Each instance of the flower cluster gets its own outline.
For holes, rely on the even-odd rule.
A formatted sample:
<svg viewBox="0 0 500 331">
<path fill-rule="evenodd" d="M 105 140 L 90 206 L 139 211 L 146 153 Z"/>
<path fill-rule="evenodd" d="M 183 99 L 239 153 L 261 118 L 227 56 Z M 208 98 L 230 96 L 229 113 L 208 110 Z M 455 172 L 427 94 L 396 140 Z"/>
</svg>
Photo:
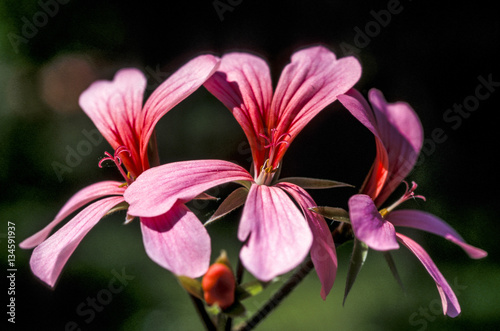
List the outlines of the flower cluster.
<svg viewBox="0 0 500 331">
<path fill-rule="evenodd" d="M 263 59 L 247 53 L 229 53 L 220 58 L 210 55 L 202 55 L 188 62 L 157 88 L 143 105 L 143 95 L 146 84 L 145 76 L 135 69 L 120 69 L 112 82 L 100 81 L 94 83 L 80 96 L 80 105 L 115 151 L 99 162 L 114 162 L 122 175 L 124 182 L 108 181 L 93 184 L 76 193 L 65 205 L 49 225 L 20 244 L 24 248 L 34 248 L 30 263 L 34 274 L 50 286 L 54 286 L 64 265 L 83 238 L 100 219 L 116 210 L 127 210 L 127 223 L 139 218 L 146 253 L 155 262 L 183 279 L 192 279 L 205 275 L 202 284 L 192 291 L 206 291 L 203 297 L 208 304 L 217 303 L 223 310 L 233 305 L 236 279 L 228 263 L 216 263 L 210 267 L 211 242 L 205 227 L 185 204 L 194 199 L 212 198 L 204 192 L 213 187 L 230 182 L 240 184 L 221 204 L 210 220 L 219 219 L 239 207 L 243 207 L 237 235 L 242 244 L 239 256 L 242 266 L 259 280 L 266 282 L 297 267 L 305 258 L 310 257 L 321 283 L 321 297 L 325 299 L 333 285 L 338 267 L 333 233 L 324 217 L 339 219 L 329 207 L 318 208 L 307 189 L 339 187 L 346 184 L 329 180 L 299 177 L 279 178 L 283 157 L 295 138 L 308 122 L 324 108 L 337 100 L 374 135 L 376 150 L 375 161 L 360 191 L 348 200 L 349 209 L 335 224 L 353 229 L 347 232 L 359 247 L 387 252 L 399 248 L 398 242 L 409 248 L 421 262 L 435 281 L 442 299 L 444 313 L 453 317 L 461 312 L 454 293 L 427 253 L 413 240 L 395 231 L 394 226 L 412 227 L 439 235 L 463 248 L 471 258 L 486 257 L 486 252 L 469 245 L 446 223 L 434 215 L 414 210 L 393 210 L 406 199 L 424 197 L 413 194 L 417 186 L 414 182 L 399 201 L 388 207 L 379 209 L 412 169 L 422 146 L 423 132 L 418 116 L 407 103 L 387 103 L 380 91 L 373 89 L 369 92 L 370 105 L 354 87 L 361 75 L 361 64 L 353 57 L 337 59 L 334 53 L 320 45 L 297 51 L 283 70 L 274 91 L 269 68 Z M 154 129 L 159 119 L 202 85 L 228 108 L 242 128 L 251 147 L 253 163 L 250 171 L 225 160 L 195 160 L 159 165 Z M 51 236 L 52 230 L 67 217 L 85 206 L 80 212 Z"/>
</svg>

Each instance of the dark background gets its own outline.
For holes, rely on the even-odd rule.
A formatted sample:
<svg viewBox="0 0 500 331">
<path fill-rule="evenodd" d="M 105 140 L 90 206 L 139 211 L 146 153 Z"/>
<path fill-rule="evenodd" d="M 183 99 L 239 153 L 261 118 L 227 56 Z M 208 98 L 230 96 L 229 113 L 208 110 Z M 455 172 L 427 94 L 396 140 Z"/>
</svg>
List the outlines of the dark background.
<svg viewBox="0 0 500 331">
<path fill-rule="evenodd" d="M 97 162 L 110 148 L 106 142 L 98 143 L 68 172 L 58 178 L 53 168 L 54 162 L 64 163 L 69 152 L 86 140 L 82 130 L 93 131 L 94 125 L 77 106 L 78 95 L 95 79 L 111 79 L 118 69 L 134 65 L 149 77 L 148 94 L 182 64 L 202 52 L 220 55 L 233 50 L 249 51 L 266 58 L 271 67 L 274 83 L 296 49 L 319 43 L 331 48 L 338 56 L 356 55 L 363 65 L 363 75 L 356 87 L 365 95 L 372 86 L 382 90 L 389 101 L 407 101 L 421 117 L 426 139 L 419 163 L 407 178 L 420 184 L 417 193 L 427 196 L 427 202 L 407 202 L 404 207 L 429 211 L 445 219 L 471 244 L 490 252 L 486 260 L 470 260 L 460 249 L 441 238 L 416 232 L 407 232 L 424 246 L 455 290 L 462 307 L 462 314 L 454 319 L 441 316 L 439 295 L 430 276 L 411 253 L 403 249 L 393 254 L 405 285 L 405 293 L 397 286 L 379 253 L 371 251 L 344 307 L 342 299 L 351 243 L 338 248 L 339 268 L 336 284 L 326 302 L 321 301 L 317 276 L 313 274 L 259 327 L 264 330 L 313 328 L 319 330 L 490 330 L 499 324 L 498 299 L 500 276 L 498 261 L 498 122 L 499 86 L 492 86 L 488 97 L 460 116 L 460 123 L 443 117 L 448 110 L 473 100 L 481 78 L 500 83 L 498 65 L 500 27 L 497 10 L 484 2 L 364 1 L 176 1 L 172 2 L 134 1 L 7 1 L 0 3 L 0 205 L 2 260 L 6 261 L 7 221 L 15 222 L 18 243 L 47 224 L 71 195 L 88 184 L 107 179 L 120 179 L 115 168 L 98 169 Z M 16 249 L 16 329 L 63 330 L 74 322 L 83 330 L 191 330 L 202 329 L 188 300 L 172 275 L 149 260 L 144 252 L 138 222 L 122 227 L 123 213 L 104 219 L 85 238 L 68 263 L 55 290 L 50 290 L 35 279 L 28 267 L 30 252 Z M 282 176 L 304 176 L 334 179 L 360 186 L 374 158 L 373 137 L 336 102 L 318 115 L 295 140 L 285 157 Z M 165 116 L 157 125 L 161 162 L 208 158 L 232 160 L 248 168 L 249 155 L 241 129 L 223 105 L 202 88 Z M 235 264 L 237 255 L 236 214 L 210 228 L 214 257 L 224 247 Z M 101 296 L 116 272 L 130 274 L 131 281 L 105 304 L 89 312 L 88 300 Z M 311 192 L 319 205 L 345 206 L 354 188 Z M 216 203 L 190 205 L 204 219 L 216 208 Z M 247 302 L 247 309 L 252 312 L 266 299 L 267 292 Z M 223 197 L 231 187 L 225 187 L 211 192 Z"/>
</svg>

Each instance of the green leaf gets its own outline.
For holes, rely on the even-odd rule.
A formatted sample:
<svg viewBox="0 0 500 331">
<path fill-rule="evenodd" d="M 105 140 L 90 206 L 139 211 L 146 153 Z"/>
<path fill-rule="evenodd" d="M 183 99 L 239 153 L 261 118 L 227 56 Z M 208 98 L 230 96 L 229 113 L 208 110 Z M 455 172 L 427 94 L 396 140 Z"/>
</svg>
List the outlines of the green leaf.
<svg viewBox="0 0 500 331">
<path fill-rule="evenodd" d="M 406 292 L 401 279 L 398 272 L 395 264 L 391 254 L 389 253 L 391 252 L 385 251 L 387 252 L 383 252 L 383 254 L 390 269 L 395 279 L 403 291 L 404 292 Z"/>
<path fill-rule="evenodd" d="M 312 211 L 321 215 L 326 218 L 341 222 L 350 223 L 349 214 L 347 211 L 341 208 L 324 206 L 316 206 L 318 207 L 308 208 Z"/>
<path fill-rule="evenodd" d="M 343 303 L 344 305 L 348 294 L 350 291 L 355 281 L 357 276 L 363 265 L 366 259 L 368 251 L 368 247 L 366 244 L 355 238 L 354 243 L 353 250 L 347 274 L 345 291 L 344 296 Z"/>
<path fill-rule="evenodd" d="M 339 187 L 353 187 L 355 186 L 345 183 L 331 180 L 321 179 L 302 177 L 288 177 L 280 180 L 277 182 L 288 182 L 299 186 L 305 189 L 325 189 Z"/>
<path fill-rule="evenodd" d="M 206 223 L 205 221 L 205 226 L 221 218 L 244 204 L 246 200 L 248 193 L 248 189 L 245 187 L 240 187 L 235 190 L 230 194 L 228 196 L 221 204 L 211 217 Z"/>
<path fill-rule="evenodd" d="M 184 276 L 177 276 L 177 278 L 182 287 L 189 293 L 194 296 L 204 301 L 203 289 L 202 288 L 201 284 L 202 283 L 197 280 Z"/>
<path fill-rule="evenodd" d="M 265 287 L 262 282 L 258 281 L 259 280 L 255 280 L 240 285 L 236 288 L 236 292 L 235 295 L 238 301 L 239 300 L 243 300 L 256 295 L 262 292 Z"/>
</svg>

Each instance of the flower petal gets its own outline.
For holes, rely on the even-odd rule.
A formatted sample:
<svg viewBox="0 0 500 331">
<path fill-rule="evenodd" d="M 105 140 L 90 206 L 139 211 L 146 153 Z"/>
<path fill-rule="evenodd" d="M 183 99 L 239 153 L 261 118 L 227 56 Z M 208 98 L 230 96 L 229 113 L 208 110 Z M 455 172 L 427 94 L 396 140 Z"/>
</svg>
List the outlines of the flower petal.
<svg viewBox="0 0 500 331">
<path fill-rule="evenodd" d="M 380 137 L 388 154 L 389 161 L 389 173 L 387 181 L 382 191 L 375 201 L 377 205 L 382 204 L 402 181 L 412 169 L 416 162 L 423 143 L 423 129 L 420 121 L 416 113 L 408 104 L 403 102 L 389 103 L 388 104 L 381 92 L 372 88 L 369 92 L 369 98 L 375 114 L 377 122 L 377 129 Z"/>
<path fill-rule="evenodd" d="M 240 53 L 229 53 L 222 57 L 220 66 L 218 71 L 203 85 L 230 110 L 244 131 L 252 150 L 256 171 L 264 164 L 265 151 L 263 147 L 265 144 L 264 139 L 258 134 L 265 134 L 268 128 L 264 127 L 267 119 L 272 97 L 272 83 L 269 68 L 265 61 L 258 57 L 250 54 Z"/>
<path fill-rule="evenodd" d="M 142 115 L 141 134 L 141 155 L 145 156 L 147 152 L 147 146 L 152 133 L 156 124 L 162 116 L 195 91 L 214 73 L 218 66 L 219 60 L 212 55 L 200 55 L 184 65 L 175 72 L 154 91 L 145 103 Z"/>
<path fill-rule="evenodd" d="M 351 197 L 348 202 L 351 223 L 355 236 L 360 240 L 367 244 L 370 248 L 383 251 L 397 249 L 399 248 L 396 238 L 396 233 L 393 225 L 386 220 L 384 220 L 378 211 L 372 199 L 368 195 L 358 194 Z"/>
<path fill-rule="evenodd" d="M 281 188 L 253 184 L 250 189 L 238 229 L 238 238 L 245 243 L 240 252 L 241 261 L 248 271 L 261 281 L 269 281 L 281 274 L 288 272 L 299 264 L 305 257 L 311 248 L 312 240 L 312 233 L 303 215 L 297 208 L 294 203 Z"/>
<path fill-rule="evenodd" d="M 396 236 L 401 243 L 410 249 L 421 262 L 429 273 L 436 283 L 442 302 L 444 314 L 454 318 L 459 315 L 461 311 L 461 309 L 457 299 L 453 291 L 441 273 L 425 250 L 413 240 L 401 234 L 397 233 Z"/>
<path fill-rule="evenodd" d="M 21 242 L 19 246 L 24 249 L 30 249 L 42 243 L 49 235 L 52 230 L 62 221 L 71 214 L 88 203 L 99 198 L 110 195 L 122 195 L 126 188 L 119 187 L 122 183 L 114 181 L 105 181 L 90 185 L 84 188 L 71 197 L 61 209 L 52 222 L 38 232 Z"/>
<path fill-rule="evenodd" d="M 130 206 L 128 212 L 130 215 L 143 217 L 152 217 L 162 215 L 171 209 L 177 201 L 184 203 L 193 199 L 205 190 L 221 184 L 233 181 L 252 181 L 253 179 L 247 171 L 238 165 L 229 162 L 217 160 L 199 160 L 193 161 L 176 162 L 152 168 L 141 174 L 129 187 L 124 194 L 125 199 Z"/>
<path fill-rule="evenodd" d="M 210 242 L 210 238 L 205 228 L 194 214 L 183 203 L 176 203 L 167 213 L 154 217 L 141 217 L 141 226 L 145 250 L 150 258 L 164 268 L 176 274 L 193 278 L 199 277 L 205 273 L 209 266 L 211 250 Z"/>
<path fill-rule="evenodd" d="M 31 268 L 34 274 L 49 286 L 53 287 L 64 266 L 71 255 L 84 237 L 112 207 L 124 201 L 122 196 L 117 197 L 112 197 L 104 198 L 90 205 L 84 209 L 71 220 L 55 233 L 35 248 L 32 254 L 30 261 Z"/>
<path fill-rule="evenodd" d="M 120 155 L 126 168 L 135 177 L 139 175 L 143 170 L 139 168 L 140 162 L 139 138 L 140 134 L 139 128 L 144 91 L 146 86 L 146 78 L 143 73 L 136 69 L 131 68 L 129 69 L 123 69 L 117 72 L 112 82 L 106 81 L 99 81 L 95 82 L 86 90 L 81 95 L 79 101 L 80 106 L 91 119 L 104 137 L 110 144 L 114 150 L 120 146 L 126 146 L 132 155 L 129 156 L 124 153 Z"/>
<path fill-rule="evenodd" d="M 289 133 L 292 137 L 287 141 L 291 142 L 307 123 L 319 112 L 325 107 L 336 100 L 338 95 L 346 92 L 358 81 L 361 75 L 361 66 L 357 59 L 353 57 L 337 59 L 334 53 L 321 45 L 300 50 L 292 55 L 290 64 L 285 67 L 278 82 L 271 106 L 272 111 L 268 124 L 269 128 L 276 128 L 278 135 Z M 289 144 L 281 144 L 275 160 L 279 162 L 287 148 Z"/>
<path fill-rule="evenodd" d="M 432 214 L 417 210 L 397 210 L 392 212 L 387 216 L 387 220 L 391 222 L 395 226 L 402 226 L 414 228 L 429 232 L 443 237 L 461 247 L 471 258 L 476 259 L 483 258 L 488 255 L 484 250 L 477 248 L 466 243 L 464 239 L 449 225 L 444 221 Z"/>
<path fill-rule="evenodd" d="M 311 257 L 322 286 L 321 291 L 321 296 L 324 301 L 332 288 L 335 280 L 338 265 L 335 246 L 331 232 L 323 217 L 316 213 L 312 212 L 309 208 L 316 206 L 316 204 L 310 195 L 302 187 L 289 183 L 283 182 L 276 185 L 281 188 L 291 195 L 301 208 L 312 232 L 313 240 L 310 251 Z"/>
</svg>

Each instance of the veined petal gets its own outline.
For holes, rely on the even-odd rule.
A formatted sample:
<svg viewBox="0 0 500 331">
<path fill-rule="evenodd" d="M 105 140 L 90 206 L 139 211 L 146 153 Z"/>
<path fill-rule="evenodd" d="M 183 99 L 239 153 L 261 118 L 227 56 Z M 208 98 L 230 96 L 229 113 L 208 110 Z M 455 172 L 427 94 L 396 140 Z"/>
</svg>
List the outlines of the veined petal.
<svg viewBox="0 0 500 331">
<path fill-rule="evenodd" d="M 139 123 L 141 115 L 143 96 L 146 85 L 146 77 L 139 70 L 130 68 L 131 69 L 123 69 L 117 72 L 112 82 L 106 81 L 99 81 L 95 82 L 86 90 L 81 95 L 79 101 L 80 106 L 91 119 L 104 137 L 110 144 L 114 150 L 120 146 L 126 146 L 132 155 L 121 154 L 124 165 L 132 174 L 135 178 L 143 170 L 137 167 L 140 163 L 139 138 Z"/>
<path fill-rule="evenodd" d="M 238 232 L 238 238 L 245 243 L 240 252 L 240 257 L 245 268 L 261 281 L 269 281 L 281 274 L 288 272 L 299 264 L 305 257 L 311 248 L 312 240 L 312 233 L 304 217 L 293 202 L 281 188 L 254 184 L 250 189 L 240 222 Z"/>
<path fill-rule="evenodd" d="M 141 226 L 145 250 L 150 258 L 164 268 L 176 274 L 193 278 L 199 277 L 205 273 L 209 266 L 211 250 L 210 238 L 205 228 L 194 214 L 183 203 L 177 203 L 167 213 L 154 217 L 141 217 Z"/>
<path fill-rule="evenodd" d="M 449 225 L 446 222 L 434 215 L 429 213 L 417 210 L 397 210 L 392 212 L 387 216 L 387 220 L 391 222 L 395 226 L 402 226 L 414 228 L 429 232 L 443 237 L 461 247 L 471 258 L 476 259 L 483 258 L 488 255 L 484 250 L 477 248 L 466 243 L 464 239 Z"/>
<path fill-rule="evenodd" d="M 442 302 L 443 310 L 444 314 L 454 318 L 459 315 L 461 311 L 461 309 L 457 299 L 453 291 L 441 273 L 425 250 L 413 240 L 401 234 L 395 233 L 399 241 L 411 250 L 420 261 L 429 273 L 436 283 Z"/>
<path fill-rule="evenodd" d="M 358 194 L 351 197 L 348 202 L 351 224 L 355 235 L 358 239 L 367 244 L 370 248 L 383 251 L 397 249 L 399 248 L 396 238 L 396 233 L 393 225 L 386 220 L 384 220 L 378 211 L 372 199 L 368 195 Z"/>
<path fill-rule="evenodd" d="M 104 198 L 90 205 L 84 209 L 71 220 L 55 233 L 35 248 L 32 254 L 30 261 L 31 268 L 34 274 L 49 286 L 53 287 L 64 266 L 69 258 L 83 238 L 99 221 L 111 208 L 124 201 L 122 196 Z"/>
<path fill-rule="evenodd" d="M 198 160 L 192 161 L 175 162 L 152 168 L 141 174 L 127 189 L 124 194 L 125 199 L 130 206 L 128 212 L 130 215 L 143 217 L 152 217 L 162 215 L 171 209 L 177 201 L 184 203 L 190 201 L 204 191 L 221 184 L 233 181 L 253 181 L 252 177 L 246 170 L 239 166 L 229 162 L 217 160 Z"/>
<path fill-rule="evenodd" d="M 105 181 L 93 184 L 84 188 L 71 197 L 61 209 L 52 222 L 38 232 L 21 242 L 19 246 L 24 249 L 30 249 L 42 243 L 49 235 L 53 228 L 57 226 L 62 221 L 71 214 L 88 203 L 99 198 L 110 195 L 122 195 L 126 188 L 122 187 L 119 187 L 122 183 L 114 181 Z"/>
<path fill-rule="evenodd" d="M 423 129 L 420 121 L 416 113 L 408 104 L 403 102 L 389 103 L 388 104 L 381 92 L 372 88 L 369 92 L 369 99 L 372 105 L 377 122 L 377 129 L 380 137 L 388 154 L 389 172 L 388 178 L 382 191 L 375 201 L 377 205 L 382 204 L 396 188 L 412 169 L 416 162 L 423 143 Z"/>
<path fill-rule="evenodd" d="M 351 89 L 346 94 L 337 96 L 339 100 L 349 112 L 374 134 L 376 146 L 376 155 L 375 160 L 360 190 L 360 192 L 369 196 L 374 200 L 376 199 L 384 187 L 388 175 L 389 167 L 389 159 L 386 148 L 378 132 L 378 127 L 376 118 L 369 104 L 357 90 Z"/>
<path fill-rule="evenodd" d="M 300 50 L 292 55 L 290 64 L 285 67 L 281 75 L 273 98 L 268 126 L 277 128 L 277 134 L 283 134 L 287 133 L 291 135 L 290 142 L 315 115 L 325 107 L 336 100 L 338 95 L 346 92 L 358 81 L 361 75 L 361 67 L 357 59 L 350 57 L 337 59 L 334 53 L 321 45 Z M 276 160 L 277 164 L 289 145 L 282 143 Z"/>
<path fill-rule="evenodd" d="M 156 124 L 161 117 L 196 90 L 214 73 L 218 66 L 220 60 L 212 55 L 201 55 L 191 60 L 176 71 L 153 92 L 144 105 L 142 116 L 141 133 L 141 156 L 146 157 L 147 145 Z"/>
<path fill-rule="evenodd" d="M 229 109 L 244 131 L 251 147 L 256 169 L 257 171 L 264 164 L 265 151 L 263 147 L 265 143 L 264 139 L 258 134 L 267 134 L 265 125 L 271 103 L 272 95 L 272 83 L 269 68 L 264 60 L 254 55 L 243 53 L 229 53 L 222 57 L 220 66 L 218 71 L 203 85 Z"/>
<path fill-rule="evenodd" d="M 310 251 L 311 257 L 322 286 L 321 291 L 321 297 L 325 300 L 332 287 L 335 280 L 338 265 L 335 247 L 331 232 L 323 217 L 316 213 L 312 212 L 309 208 L 314 208 L 316 204 L 310 195 L 301 187 L 290 183 L 282 182 L 275 185 L 286 191 L 300 206 L 312 232 L 313 240 Z"/>
</svg>

